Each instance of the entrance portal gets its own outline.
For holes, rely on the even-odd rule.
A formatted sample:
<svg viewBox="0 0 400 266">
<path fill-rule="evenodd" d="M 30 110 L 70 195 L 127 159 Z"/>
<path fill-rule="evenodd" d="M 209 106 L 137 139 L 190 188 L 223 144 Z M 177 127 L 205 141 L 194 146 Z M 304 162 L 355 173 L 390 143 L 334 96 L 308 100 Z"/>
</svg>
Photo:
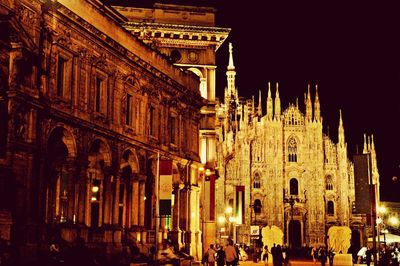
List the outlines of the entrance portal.
<svg viewBox="0 0 400 266">
<path fill-rule="evenodd" d="M 292 248 L 300 248 L 301 246 L 301 226 L 300 221 L 295 220 L 291 220 L 289 224 L 289 246 Z"/>
</svg>

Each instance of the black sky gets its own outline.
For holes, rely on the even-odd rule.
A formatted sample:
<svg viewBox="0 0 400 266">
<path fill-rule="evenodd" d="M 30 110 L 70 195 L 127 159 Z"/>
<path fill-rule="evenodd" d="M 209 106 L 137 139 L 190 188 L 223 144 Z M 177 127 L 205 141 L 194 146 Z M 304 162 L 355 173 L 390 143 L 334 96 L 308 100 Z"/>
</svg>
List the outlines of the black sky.
<svg viewBox="0 0 400 266">
<path fill-rule="evenodd" d="M 228 61 L 228 42 L 232 42 L 234 47 L 234 60 L 237 74 L 236 83 L 241 96 L 258 98 L 258 90 L 262 90 L 264 106 L 268 81 L 278 82 L 283 111 L 291 103 L 299 99 L 300 108 L 303 108 L 303 96 L 309 82 L 312 86 L 312 94 L 314 99 L 314 85 L 318 83 L 322 114 L 326 133 L 329 124 L 329 134 L 336 143 L 339 109 L 342 110 L 345 133 L 350 159 L 357 149 L 362 152 L 363 134 L 374 135 L 381 181 L 381 200 L 400 201 L 400 182 L 392 182 L 392 176 L 400 176 L 400 143 L 399 136 L 400 112 L 398 92 L 400 85 L 400 18 L 394 5 L 356 1 L 346 1 L 351 3 L 332 2 L 282 1 L 250 1 L 193 0 L 189 1 L 157 1 L 165 3 L 176 3 L 201 6 L 214 6 L 217 10 L 216 20 L 217 26 L 228 27 L 232 29 L 228 39 L 217 52 L 217 94 L 221 99 L 226 82 L 225 72 Z M 150 6 L 154 1 L 119 1 L 134 6 Z"/>
</svg>

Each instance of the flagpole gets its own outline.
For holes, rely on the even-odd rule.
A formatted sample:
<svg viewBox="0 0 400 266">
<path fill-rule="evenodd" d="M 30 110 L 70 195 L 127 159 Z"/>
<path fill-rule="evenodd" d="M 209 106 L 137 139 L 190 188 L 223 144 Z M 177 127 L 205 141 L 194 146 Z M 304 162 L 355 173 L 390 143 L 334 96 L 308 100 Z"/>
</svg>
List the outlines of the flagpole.
<svg viewBox="0 0 400 266">
<path fill-rule="evenodd" d="M 155 180 L 155 201 L 156 199 L 155 206 L 155 256 L 156 266 L 157 264 L 157 256 L 159 248 L 159 244 L 158 246 L 159 240 L 158 241 L 159 237 L 159 188 L 160 168 L 160 155 L 158 151 L 157 153 L 157 172 Z"/>
</svg>

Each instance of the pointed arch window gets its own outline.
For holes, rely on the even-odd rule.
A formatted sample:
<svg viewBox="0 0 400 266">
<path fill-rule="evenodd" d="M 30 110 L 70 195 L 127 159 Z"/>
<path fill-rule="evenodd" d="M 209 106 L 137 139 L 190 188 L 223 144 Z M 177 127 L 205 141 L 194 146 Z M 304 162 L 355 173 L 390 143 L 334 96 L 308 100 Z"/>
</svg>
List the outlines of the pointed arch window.
<svg viewBox="0 0 400 266">
<path fill-rule="evenodd" d="M 327 206 L 327 213 L 329 216 L 333 216 L 334 214 L 334 205 L 333 201 L 328 201 Z"/>
<path fill-rule="evenodd" d="M 326 178 L 326 190 L 333 190 L 333 185 L 332 176 L 328 175 Z"/>
<path fill-rule="evenodd" d="M 298 195 L 298 182 L 296 178 L 292 178 L 290 181 L 290 195 Z"/>
<path fill-rule="evenodd" d="M 253 183 L 253 188 L 261 188 L 261 178 L 259 174 L 260 173 L 255 173 Z"/>
<path fill-rule="evenodd" d="M 294 137 L 291 137 L 288 141 L 288 161 L 291 162 L 297 162 L 297 143 Z"/>
</svg>

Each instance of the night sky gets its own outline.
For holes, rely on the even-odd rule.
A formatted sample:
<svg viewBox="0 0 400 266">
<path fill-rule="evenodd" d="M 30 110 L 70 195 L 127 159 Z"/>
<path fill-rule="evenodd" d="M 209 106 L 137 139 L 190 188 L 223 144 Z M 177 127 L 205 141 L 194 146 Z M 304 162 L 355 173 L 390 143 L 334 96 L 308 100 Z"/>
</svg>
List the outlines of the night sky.
<svg viewBox="0 0 400 266">
<path fill-rule="evenodd" d="M 216 7 L 217 11 L 216 22 L 217 26 L 232 28 L 229 39 L 217 51 L 217 96 L 222 98 L 226 80 L 225 72 L 228 61 L 228 42 L 233 42 L 234 60 L 236 71 L 236 84 L 241 96 L 250 97 L 254 95 L 258 103 L 258 90 L 262 89 L 264 110 L 265 106 L 268 80 L 272 83 L 278 82 L 283 111 L 287 108 L 289 103 L 295 103 L 298 97 L 300 108 L 304 113 L 304 94 L 307 89 L 307 83 L 311 84 L 312 101 L 315 94 L 314 84 L 318 84 L 325 133 L 330 135 L 331 139 L 336 143 L 339 114 L 339 108 L 342 112 L 346 139 L 350 159 L 356 151 L 362 152 L 364 132 L 374 136 L 381 182 L 381 200 L 400 201 L 400 181 L 392 182 L 392 176 L 400 176 L 400 129 L 400 112 L 398 92 L 400 88 L 400 20 L 394 5 L 361 2 L 324 4 L 317 2 L 297 1 L 277 3 L 279 1 L 249 1 L 194 0 L 190 1 L 159 1 L 157 2 Z M 150 6 L 154 1 L 121 1 L 126 5 L 139 6 Z M 276 92 L 273 85 L 273 97 Z"/>
</svg>

